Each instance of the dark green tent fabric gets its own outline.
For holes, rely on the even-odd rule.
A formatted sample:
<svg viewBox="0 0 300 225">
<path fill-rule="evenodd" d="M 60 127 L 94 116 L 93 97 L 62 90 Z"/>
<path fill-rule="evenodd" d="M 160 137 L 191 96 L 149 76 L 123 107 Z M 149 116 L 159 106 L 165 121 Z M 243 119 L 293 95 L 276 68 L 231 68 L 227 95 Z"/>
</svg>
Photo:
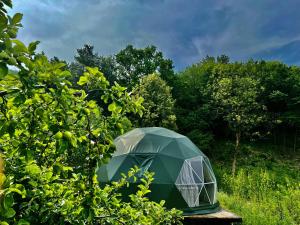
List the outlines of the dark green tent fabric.
<svg viewBox="0 0 300 225">
<path fill-rule="evenodd" d="M 137 128 L 115 139 L 116 150 L 109 163 L 96 169 L 97 176 L 101 186 L 113 181 L 117 181 L 122 177 L 121 174 L 128 172 L 131 167 L 138 166 L 141 170 L 139 176 L 142 177 L 145 171 L 155 172 L 154 180 L 150 187 L 151 191 L 148 196 L 151 200 L 158 202 L 165 199 L 167 208 L 176 208 L 183 211 L 184 215 L 203 214 L 215 212 L 219 210 L 219 204 L 216 197 L 217 187 L 216 179 L 208 158 L 186 137 L 168 129 L 157 127 L 150 127 L 146 128 Z M 123 190 L 124 200 L 129 200 L 128 195 L 136 190 L 138 183 L 131 183 L 129 188 Z"/>
</svg>

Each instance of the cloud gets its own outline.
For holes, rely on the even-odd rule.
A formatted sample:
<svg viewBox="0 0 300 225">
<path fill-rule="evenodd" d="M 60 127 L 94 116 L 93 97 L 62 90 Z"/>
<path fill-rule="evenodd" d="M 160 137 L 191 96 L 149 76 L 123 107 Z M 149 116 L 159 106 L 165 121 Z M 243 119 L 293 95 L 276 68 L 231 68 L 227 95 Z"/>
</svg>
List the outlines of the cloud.
<svg viewBox="0 0 300 225">
<path fill-rule="evenodd" d="M 157 46 L 165 55 L 173 60 L 177 69 L 181 69 L 186 66 L 199 60 L 206 55 L 228 54 L 233 60 L 244 60 L 254 56 L 263 56 L 265 51 L 272 49 L 278 51 L 284 46 L 291 42 L 300 39 L 300 15 L 297 11 L 300 5 L 298 0 L 273 1 L 269 0 L 243 0 L 239 1 L 227 0 L 122 0 L 74 0 L 70 1 L 64 0 L 20 0 L 15 2 L 15 7 L 13 11 L 19 11 L 24 13 L 24 19 L 23 24 L 25 29 L 20 32 L 19 38 L 28 42 L 34 40 L 42 41 L 40 48 L 50 56 L 57 56 L 64 59 L 72 60 L 76 50 L 85 43 L 93 44 L 100 54 L 113 54 L 117 52 L 128 44 L 133 44 L 138 47 L 142 47 L 152 44 Z M 289 63 L 297 63 L 289 58 L 287 51 L 283 51 L 281 59 Z M 295 46 L 299 50 L 299 45 Z"/>
</svg>

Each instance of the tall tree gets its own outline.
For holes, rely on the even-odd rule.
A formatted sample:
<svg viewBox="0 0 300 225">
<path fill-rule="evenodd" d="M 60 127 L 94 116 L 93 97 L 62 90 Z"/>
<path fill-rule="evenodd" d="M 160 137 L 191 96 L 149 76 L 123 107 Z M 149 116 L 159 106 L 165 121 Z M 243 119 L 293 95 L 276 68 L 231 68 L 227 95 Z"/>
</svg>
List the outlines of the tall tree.
<svg viewBox="0 0 300 225">
<path fill-rule="evenodd" d="M 143 104 L 144 109 L 143 116 L 135 119 L 139 123 L 136 125 L 143 127 L 150 127 L 154 126 L 159 127 L 164 127 L 172 129 L 176 129 L 176 117 L 174 111 L 174 99 L 172 98 L 171 89 L 164 80 L 162 80 L 158 74 L 151 74 L 146 76 L 141 79 L 140 84 L 136 88 L 133 93 L 138 97 L 142 97 L 144 99 Z"/>
<path fill-rule="evenodd" d="M 235 175 L 237 154 L 239 153 L 240 141 L 242 136 L 260 123 L 263 119 L 262 111 L 264 110 L 264 106 L 258 102 L 258 98 L 260 91 L 260 83 L 250 75 L 243 74 L 239 69 L 242 65 L 238 64 L 230 64 L 226 65 L 218 64 L 214 70 L 212 80 L 210 81 L 209 90 L 212 97 L 213 103 L 218 110 L 224 120 L 228 123 L 229 127 L 235 134 L 235 151 L 233 156 L 232 171 L 233 175 Z"/>
</svg>

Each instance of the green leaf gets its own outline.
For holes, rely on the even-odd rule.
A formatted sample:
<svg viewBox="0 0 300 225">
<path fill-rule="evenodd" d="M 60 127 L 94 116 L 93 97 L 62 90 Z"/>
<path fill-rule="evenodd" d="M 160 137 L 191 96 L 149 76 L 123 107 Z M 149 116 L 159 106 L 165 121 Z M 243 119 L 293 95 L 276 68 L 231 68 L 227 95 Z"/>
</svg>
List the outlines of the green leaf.
<svg viewBox="0 0 300 225">
<path fill-rule="evenodd" d="M 78 82 L 77 83 L 77 84 L 82 86 L 83 85 L 87 83 L 88 81 L 88 77 L 86 76 L 81 76 Z"/>
<path fill-rule="evenodd" d="M 20 194 L 22 197 L 23 198 L 27 197 L 26 196 L 26 191 L 23 185 L 21 184 L 15 184 L 11 185 L 8 189 L 8 193 L 14 192 Z"/>
<path fill-rule="evenodd" d="M 117 106 L 115 102 L 111 103 L 108 107 L 108 110 L 112 112 L 114 112 L 116 110 Z"/>
<path fill-rule="evenodd" d="M 0 79 L 1 79 L 7 75 L 8 73 L 8 68 L 6 64 L 4 63 L 0 63 Z"/>
<path fill-rule="evenodd" d="M 8 59 L 9 57 L 9 55 L 4 51 L 3 50 L 0 54 L 0 59 Z"/>
<path fill-rule="evenodd" d="M 41 170 L 39 166 L 35 164 L 29 164 L 31 165 L 27 165 L 25 168 L 26 172 L 27 172 L 33 175 L 37 175 L 41 173 Z"/>
<path fill-rule="evenodd" d="M 16 213 L 14 209 L 12 208 L 7 208 L 9 209 L 5 209 L 3 213 L 3 216 L 6 218 L 10 218 L 14 217 Z"/>
<path fill-rule="evenodd" d="M 3 203 L 4 209 L 8 209 L 12 207 L 13 206 L 14 198 L 13 200 L 13 196 L 12 194 L 8 194 L 6 195 L 5 195 Z"/>
<path fill-rule="evenodd" d="M 13 48 L 14 48 L 15 51 L 19 52 L 23 52 L 27 53 L 28 51 L 27 46 L 26 48 L 25 44 L 20 41 L 16 39 L 11 41 L 15 44 Z"/>
<path fill-rule="evenodd" d="M 34 54 L 35 51 L 37 47 L 40 42 L 41 41 L 34 41 L 36 42 L 31 42 L 28 47 L 28 50 L 30 54 Z"/>
<path fill-rule="evenodd" d="M 10 225 L 8 223 L 4 221 L 0 221 L 0 225 Z"/>
<path fill-rule="evenodd" d="M 29 225 L 31 224 L 27 221 L 23 219 L 20 219 L 17 224 L 18 225 Z"/>
<path fill-rule="evenodd" d="M 23 14 L 19 13 L 17 13 L 13 16 L 12 21 L 13 22 L 11 23 L 16 24 L 20 23 L 23 17 Z"/>
<path fill-rule="evenodd" d="M 3 16 L 0 15 L 0 28 L 2 31 L 5 27 L 6 28 L 8 21 L 7 17 Z"/>
</svg>

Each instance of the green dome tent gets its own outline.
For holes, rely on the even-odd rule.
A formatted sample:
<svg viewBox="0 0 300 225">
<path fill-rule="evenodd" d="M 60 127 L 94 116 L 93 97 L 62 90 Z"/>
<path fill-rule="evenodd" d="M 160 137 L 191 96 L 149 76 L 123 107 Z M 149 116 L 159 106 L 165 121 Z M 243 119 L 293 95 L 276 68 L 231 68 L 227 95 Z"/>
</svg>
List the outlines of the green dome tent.
<svg viewBox="0 0 300 225">
<path fill-rule="evenodd" d="M 186 137 L 168 129 L 156 127 L 150 127 L 148 128 L 137 128 L 115 139 L 116 151 L 108 164 L 104 165 L 97 169 L 98 179 L 101 185 L 119 180 L 122 173 L 127 173 L 129 169 L 137 165 L 141 170 L 141 176 L 146 171 L 155 172 L 154 180 L 150 187 L 151 191 L 148 196 L 150 200 L 158 202 L 165 199 L 167 208 L 176 208 L 183 211 L 184 215 L 203 214 L 215 212 L 219 210 L 219 204 L 216 198 L 217 186 L 216 179 L 209 161 L 207 157 Z M 136 190 L 136 184 L 133 183 L 123 194 L 125 196 Z"/>
</svg>

